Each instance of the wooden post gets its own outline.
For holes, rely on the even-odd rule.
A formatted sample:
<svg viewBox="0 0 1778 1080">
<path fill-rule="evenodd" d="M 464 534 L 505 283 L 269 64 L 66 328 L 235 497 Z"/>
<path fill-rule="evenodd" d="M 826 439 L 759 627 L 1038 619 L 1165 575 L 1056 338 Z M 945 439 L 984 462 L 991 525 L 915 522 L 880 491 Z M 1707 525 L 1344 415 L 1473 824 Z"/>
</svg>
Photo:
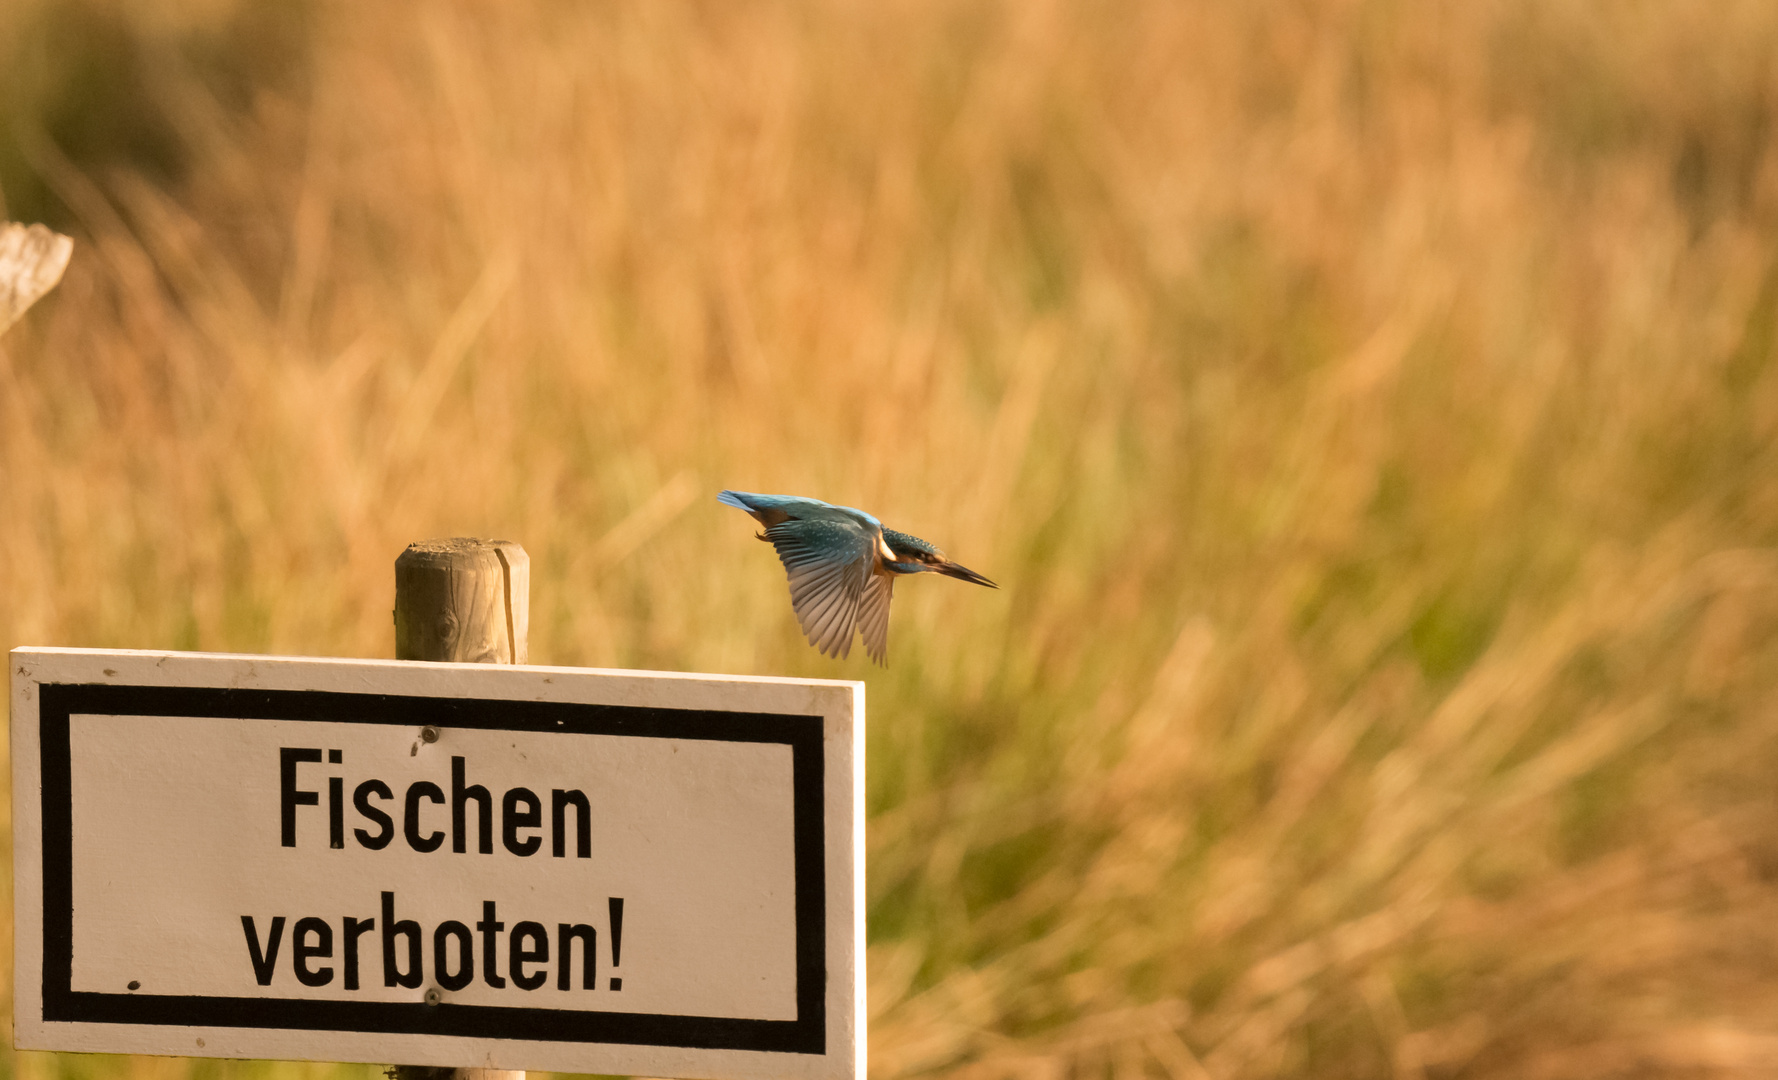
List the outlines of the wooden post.
<svg viewBox="0 0 1778 1080">
<path fill-rule="evenodd" d="M 397 659 L 512 664 L 527 663 L 529 557 L 520 545 L 511 541 L 456 538 L 412 543 L 397 560 L 394 615 Z M 395 1080 L 525 1080 L 525 1071 L 417 1066 L 393 1066 L 388 1073 Z M 436 989 L 427 993 L 429 1003 L 437 1000 Z"/>
<path fill-rule="evenodd" d="M 527 663 L 529 560 L 522 546 L 510 541 L 459 538 L 412 543 L 396 561 L 396 598 L 394 614 L 397 659 L 520 664 Z"/>
</svg>

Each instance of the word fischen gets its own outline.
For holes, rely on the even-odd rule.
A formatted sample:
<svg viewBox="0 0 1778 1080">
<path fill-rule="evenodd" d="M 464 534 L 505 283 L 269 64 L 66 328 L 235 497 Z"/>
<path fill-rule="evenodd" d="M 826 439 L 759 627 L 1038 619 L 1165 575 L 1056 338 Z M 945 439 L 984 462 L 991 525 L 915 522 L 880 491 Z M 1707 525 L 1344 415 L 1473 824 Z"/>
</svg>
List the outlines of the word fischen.
<svg viewBox="0 0 1778 1080">
<path fill-rule="evenodd" d="M 423 803 L 450 807 L 451 852 L 466 853 L 469 841 L 468 816 L 470 803 L 476 805 L 476 850 L 483 855 L 493 853 L 494 798 L 485 786 L 467 783 L 465 757 L 452 756 L 449 797 L 440 785 L 426 779 L 409 784 L 400 803 L 402 837 L 415 852 L 427 853 L 441 849 L 447 834 L 441 829 L 428 829 L 423 820 Z M 511 854 L 527 858 L 541 851 L 543 836 L 530 834 L 543 829 L 544 798 L 526 787 L 513 787 L 500 798 L 501 844 Z M 320 748 L 284 747 L 280 749 L 280 794 L 281 840 L 284 847 L 298 846 L 298 808 L 320 804 L 320 791 L 304 787 L 300 766 L 321 763 L 324 754 Z M 567 820 L 572 816 L 575 856 L 581 859 L 591 858 L 591 810 L 586 794 L 577 789 L 552 789 L 549 795 L 550 851 L 553 858 L 566 858 L 570 833 Z M 376 803 L 390 803 L 396 798 L 389 784 L 374 777 L 357 784 L 352 793 L 352 807 L 372 828 L 354 827 L 352 835 L 360 846 L 373 850 L 385 849 L 396 836 L 395 818 Z M 344 777 L 326 776 L 329 847 L 339 849 L 345 847 L 346 831 Z M 332 748 L 325 753 L 329 764 L 343 764 L 343 752 Z"/>
</svg>

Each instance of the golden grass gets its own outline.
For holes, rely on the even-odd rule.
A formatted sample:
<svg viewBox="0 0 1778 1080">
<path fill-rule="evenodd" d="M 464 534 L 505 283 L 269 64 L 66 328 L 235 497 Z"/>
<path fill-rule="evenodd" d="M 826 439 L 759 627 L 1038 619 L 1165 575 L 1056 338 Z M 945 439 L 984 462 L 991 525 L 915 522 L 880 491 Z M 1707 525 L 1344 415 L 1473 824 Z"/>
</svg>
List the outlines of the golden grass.
<svg viewBox="0 0 1778 1080">
<path fill-rule="evenodd" d="M 979 1079 L 1771 1075 L 1778 1062 L 1778 185 L 1778 8 L 1762 3 L 1315 0 L 529 4 L 13 3 L 0 9 L 0 66 L 11 40 L 12 212 L 32 198 L 81 239 L 67 282 L 0 343 L 0 625 L 6 642 L 389 656 L 391 563 L 408 540 L 463 533 L 517 538 L 534 558 L 532 656 L 541 662 L 851 677 L 869 682 L 872 1074 Z M 999 594 L 923 579 L 899 590 L 888 671 L 823 660 L 800 641 L 771 558 L 712 496 L 719 487 L 802 493 L 868 508 L 1002 582 Z M 20 1055 L 21 1076 L 199 1077 L 314 1069 Z M 104 108 L 155 120 L 106 134 Z"/>
</svg>

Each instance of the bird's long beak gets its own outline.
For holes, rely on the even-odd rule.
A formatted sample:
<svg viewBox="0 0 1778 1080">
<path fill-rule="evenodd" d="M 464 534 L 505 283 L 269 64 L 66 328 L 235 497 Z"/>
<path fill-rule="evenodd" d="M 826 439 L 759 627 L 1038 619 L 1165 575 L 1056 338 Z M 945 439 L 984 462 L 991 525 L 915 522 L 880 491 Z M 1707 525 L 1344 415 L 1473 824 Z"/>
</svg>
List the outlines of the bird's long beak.
<svg viewBox="0 0 1778 1080">
<path fill-rule="evenodd" d="M 998 589 L 996 583 L 982 575 L 953 562 L 946 562 L 935 567 L 936 572 L 972 583 Z"/>
</svg>

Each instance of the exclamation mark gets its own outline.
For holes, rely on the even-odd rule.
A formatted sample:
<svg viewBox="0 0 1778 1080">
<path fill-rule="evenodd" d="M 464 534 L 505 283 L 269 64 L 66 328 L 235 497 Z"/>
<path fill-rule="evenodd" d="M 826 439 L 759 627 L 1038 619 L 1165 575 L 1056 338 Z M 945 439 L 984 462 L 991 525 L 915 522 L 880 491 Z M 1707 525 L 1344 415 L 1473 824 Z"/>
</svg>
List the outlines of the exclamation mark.
<svg viewBox="0 0 1778 1080">
<path fill-rule="evenodd" d="M 613 970 L 619 967 L 621 962 L 621 953 L 624 899 L 620 898 L 608 898 L 612 963 Z M 622 978 L 613 976 L 609 980 L 609 990 L 620 991 L 622 987 Z"/>
</svg>

